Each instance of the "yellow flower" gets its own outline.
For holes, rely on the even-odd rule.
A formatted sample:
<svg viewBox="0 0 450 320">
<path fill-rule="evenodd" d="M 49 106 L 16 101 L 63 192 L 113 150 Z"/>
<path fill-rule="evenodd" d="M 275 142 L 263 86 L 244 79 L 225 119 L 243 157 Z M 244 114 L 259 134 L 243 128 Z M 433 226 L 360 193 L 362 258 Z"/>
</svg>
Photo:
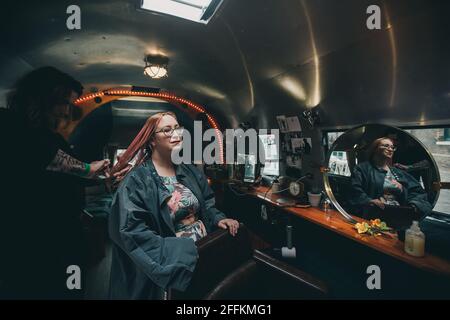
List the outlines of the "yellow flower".
<svg viewBox="0 0 450 320">
<path fill-rule="evenodd" d="M 357 223 L 355 226 L 359 234 L 361 234 L 367 232 L 369 228 L 369 225 L 365 222 L 361 223 Z"/>
<path fill-rule="evenodd" d="M 360 234 L 368 233 L 368 234 L 376 236 L 380 235 L 385 231 L 389 232 L 392 230 L 391 229 L 387 227 L 386 223 L 382 221 L 379 219 L 375 219 L 368 222 L 355 223 L 354 227 L 358 232 Z"/>
<path fill-rule="evenodd" d="M 371 227 L 372 226 L 381 227 L 381 223 L 382 223 L 380 219 L 373 219 L 375 220 L 370 220 Z"/>
</svg>

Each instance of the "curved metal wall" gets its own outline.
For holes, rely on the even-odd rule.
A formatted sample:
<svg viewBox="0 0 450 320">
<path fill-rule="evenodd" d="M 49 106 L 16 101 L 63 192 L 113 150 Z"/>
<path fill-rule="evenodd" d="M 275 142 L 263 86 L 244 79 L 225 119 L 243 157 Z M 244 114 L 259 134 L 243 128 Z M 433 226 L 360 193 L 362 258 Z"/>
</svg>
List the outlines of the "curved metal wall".
<svg viewBox="0 0 450 320">
<path fill-rule="evenodd" d="M 251 114 L 259 114 L 262 122 L 274 123 L 274 117 L 282 108 L 294 113 L 320 103 L 324 112 L 324 126 L 347 126 L 372 121 L 419 124 L 450 123 L 449 41 L 450 31 L 447 15 L 450 10 L 450 2 L 443 0 L 339 0 L 226 0 L 218 15 L 206 26 L 170 17 L 154 15 L 136 10 L 137 1 L 131 0 L 97 1 L 77 0 L 82 12 L 82 30 L 69 31 L 65 25 L 67 1 L 47 1 L 10 1 L 3 4 L 1 24 L 2 46 L 1 50 L 0 77 L 9 79 L 11 61 L 20 60 L 31 68 L 51 64 L 75 76 L 85 84 L 87 90 L 126 85 L 161 87 L 205 105 L 226 126 L 234 127 Z M 157 52 L 170 56 L 169 78 L 158 81 L 147 78 L 142 74 L 144 53 Z M 382 8 L 382 30 L 371 31 L 366 28 L 366 8 L 374 3 Z M 2 81 L 0 90 L 4 90 L 11 84 Z"/>
</svg>

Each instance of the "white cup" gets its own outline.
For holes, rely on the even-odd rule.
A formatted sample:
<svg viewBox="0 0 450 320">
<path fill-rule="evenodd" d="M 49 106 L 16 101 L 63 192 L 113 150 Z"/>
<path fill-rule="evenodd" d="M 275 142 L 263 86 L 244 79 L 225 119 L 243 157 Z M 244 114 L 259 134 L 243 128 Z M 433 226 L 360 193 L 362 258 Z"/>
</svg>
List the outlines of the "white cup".
<svg viewBox="0 0 450 320">
<path fill-rule="evenodd" d="M 308 192 L 308 198 L 311 205 L 311 206 L 315 207 L 319 207 L 320 202 L 322 194 L 320 193 L 314 193 Z"/>
</svg>

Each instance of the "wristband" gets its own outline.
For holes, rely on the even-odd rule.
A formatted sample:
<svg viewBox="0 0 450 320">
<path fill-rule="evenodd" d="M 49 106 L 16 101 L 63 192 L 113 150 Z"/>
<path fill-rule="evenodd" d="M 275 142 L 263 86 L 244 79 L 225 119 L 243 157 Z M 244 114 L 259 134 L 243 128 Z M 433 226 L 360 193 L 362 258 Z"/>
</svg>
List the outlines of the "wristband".
<svg viewBox="0 0 450 320">
<path fill-rule="evenodd" d="M 83 176 L 86 176 L 90 173 L 91 167 L 89 163 L 86 163 L 85 166 L 85 173 L 84 171 Z"/>
</svg>

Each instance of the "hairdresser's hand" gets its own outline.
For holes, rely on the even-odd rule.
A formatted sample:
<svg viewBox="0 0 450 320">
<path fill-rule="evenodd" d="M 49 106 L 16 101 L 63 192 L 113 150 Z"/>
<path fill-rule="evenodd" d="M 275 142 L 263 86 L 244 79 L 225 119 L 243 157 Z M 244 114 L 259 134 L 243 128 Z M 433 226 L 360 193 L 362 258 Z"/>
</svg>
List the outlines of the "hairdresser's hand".
<svg viewBox="0 0 450 320">
<path fill-rule="evenodd" d="M 374 205 L 383 210 L 385 209 L 385 204 L 382 200 L 378 199 L 372 199 L 371 201 L 370 199 L 370 204 L 373 205 Z"/>
<path fill-rule="evenodd" d="M 108 171 L 108 167 L 110 164 L 110 160 L 106 159 L 98 161 L 94 161 L 90 163 L 90 170 L 87 176 L 87 178 L 96 179 L 98 179 L 103 178 L 100 176 L 104 176 L 102 177 L 105 178 L 109 177 Z"/>
<path fill-rule="evenodd" d="M 233 219 L 223 219 L 219 221 L 218 226 L 219 227 L 223 229 L 228 229 L 231 235 L 234 236 L 236 235 L 239 227 L 239 222 Z"/>
</svg>

